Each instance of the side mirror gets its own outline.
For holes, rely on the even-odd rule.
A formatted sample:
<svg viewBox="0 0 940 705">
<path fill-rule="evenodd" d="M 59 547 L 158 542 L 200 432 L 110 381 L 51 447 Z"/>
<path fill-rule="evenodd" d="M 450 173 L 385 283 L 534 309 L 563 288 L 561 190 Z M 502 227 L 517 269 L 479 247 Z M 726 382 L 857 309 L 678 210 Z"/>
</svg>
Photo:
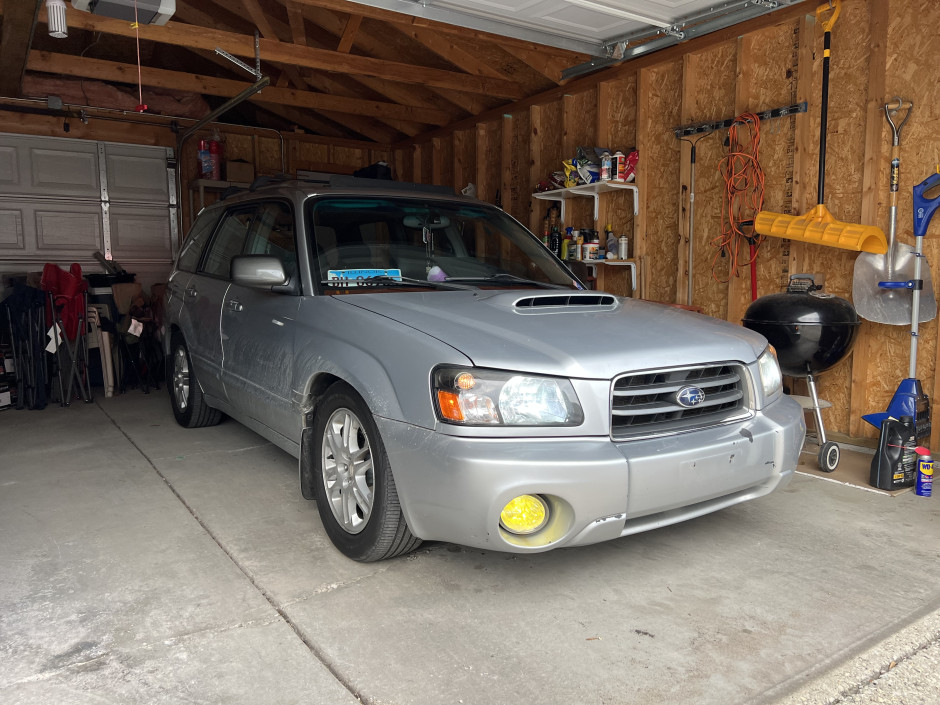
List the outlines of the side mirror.
<svg viewBox="0 0 940 705">
<path fill-rule="evenodd" d="M 234 283 L 246 287 L 271 290 L 272 288 L 286 286 L 289 282 L 281 261 L 277 257 L 265 255 L 240 255 L 232 258 L 231 265 L 231 275 Z"/>
</svg>

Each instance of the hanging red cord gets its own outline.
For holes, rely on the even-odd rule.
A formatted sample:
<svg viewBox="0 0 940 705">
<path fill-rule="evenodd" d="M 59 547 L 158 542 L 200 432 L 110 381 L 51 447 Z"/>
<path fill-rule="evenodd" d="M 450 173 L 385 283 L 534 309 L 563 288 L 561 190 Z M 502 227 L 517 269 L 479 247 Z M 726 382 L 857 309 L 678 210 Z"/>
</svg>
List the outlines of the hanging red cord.
<svg viewBox="0 0 940 705">
<path fill-rule="evenodd" d="M 722 233 L 711 242 L 718 249 L 712 267 L 713 276 L 718 282 L 726 283 L 738 275 L 738 267 L 751 265 L 751 288 L 752 300 L 757 299 L 756 284 L 756 259 L 759 248 L 765 237 L 753 232 L 753 220 L 757 213 L 763 209 L 764 191 L 764 176 L 759 160 L 760 130 L 760 118 L 752 113 L 745 113 L 737 117 L 729 129 L 727 155 L 720 164 L 720 171 L 725 181 L 726 187 L 722 202 Z M 719 260 L 724 257 L 729 259 L 728 278 L 721 279 L 717 272 Z M 748 242 L 748 254 L 743 257 L 740 251 L 743 242 Z M 739 132 L 743 132 L 745 127 L 748 132 L 744 140 L 739 139 Z"/>
<path fill-rule="evenodd" d="M 137 0 L 134 1 L 135 16 L 135 20 L 132 26 L 135 29 L 136 35 L 138 75 L 139 103 L 135 109 L 137 112 L 142 113 L 148 109 L 147 105 L 143 103 L 142 92 L 142 73 L 140 53 L 139 23 L 137 3 Z"/>
</svg>

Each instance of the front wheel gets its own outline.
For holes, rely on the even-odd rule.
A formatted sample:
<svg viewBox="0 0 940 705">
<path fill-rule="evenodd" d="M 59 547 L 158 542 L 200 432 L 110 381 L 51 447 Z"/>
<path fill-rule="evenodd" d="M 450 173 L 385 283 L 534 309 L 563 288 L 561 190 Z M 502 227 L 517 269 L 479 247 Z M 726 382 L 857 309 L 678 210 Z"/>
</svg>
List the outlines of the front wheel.
<svg viewBox="0 0 940 705">
<path fill-rule="evenodd" d="M 221 412 L 209 406 L 206 402 L 195 375 L 186 344 L 179 335 L 175 334 L 172 339 L 171 355 L 167 362 L 167 387 L 176 421 L 183 427 L 192 428 L 215 425 L 221 420 Z"/>
<path fill-rule="evenodd" d="M 422 542 L 412 535 L 403 516 L 386 452 L 371 413 L 353 389 L 342 382 L 332 386 L 315 414 L 313 440 L 320 444 L 313 454 L 317 508 L 326 532 L 335 546 L 348 557 L 358 561 L 369 562 L 386 559 L 412 551 Z"/>
</svg>

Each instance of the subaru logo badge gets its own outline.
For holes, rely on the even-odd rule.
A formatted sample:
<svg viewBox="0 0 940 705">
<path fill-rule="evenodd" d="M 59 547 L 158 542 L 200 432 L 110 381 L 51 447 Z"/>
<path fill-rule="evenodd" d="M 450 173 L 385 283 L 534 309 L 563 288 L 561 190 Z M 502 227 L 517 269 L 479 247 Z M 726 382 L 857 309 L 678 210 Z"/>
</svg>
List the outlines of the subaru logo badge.
<svg viewBox="0 0 940 705">
<path fill-rule="evenodd" d="M 687 386 L 680 389 L 676 395 L 676 400 L 678 404 L 684 407 L 689 408 L 697 406 L 703 403 L 705 399 L 705 394 L 702 389 L 694 386 Z"/>
</svg>

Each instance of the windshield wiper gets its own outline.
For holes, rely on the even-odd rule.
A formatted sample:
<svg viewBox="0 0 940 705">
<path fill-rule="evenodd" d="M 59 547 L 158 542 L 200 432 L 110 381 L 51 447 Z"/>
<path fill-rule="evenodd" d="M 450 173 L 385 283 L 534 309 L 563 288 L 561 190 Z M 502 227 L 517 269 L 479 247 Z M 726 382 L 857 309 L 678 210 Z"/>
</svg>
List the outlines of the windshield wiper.
<svg viewBox="0 0 940 705">
<path fill-rule="evenodd" d="M 333 279 L 321 280 L 321 284 L 331 288 L 370 288 L 370 284 L 378 284 L 384 286 L 392 286 L 421 287 L 446 290 L 472 290 L 473 287 L 442 281 L 435 281 L 423 280 L 405 277 L 375 276 L 360 280 L 353 280 Z"/>
<path fill-rule="evenodd" d="M 484 277 L 448 277 L 444 282 L 504 282 L 514 284 L 522 284 L 536 286 L 540 288 L 559 289 L 568 289 L 569 287 L 563 285 L 533 280 L 520 277 L 507 273 L 498 273 Z"/>
</svg>

